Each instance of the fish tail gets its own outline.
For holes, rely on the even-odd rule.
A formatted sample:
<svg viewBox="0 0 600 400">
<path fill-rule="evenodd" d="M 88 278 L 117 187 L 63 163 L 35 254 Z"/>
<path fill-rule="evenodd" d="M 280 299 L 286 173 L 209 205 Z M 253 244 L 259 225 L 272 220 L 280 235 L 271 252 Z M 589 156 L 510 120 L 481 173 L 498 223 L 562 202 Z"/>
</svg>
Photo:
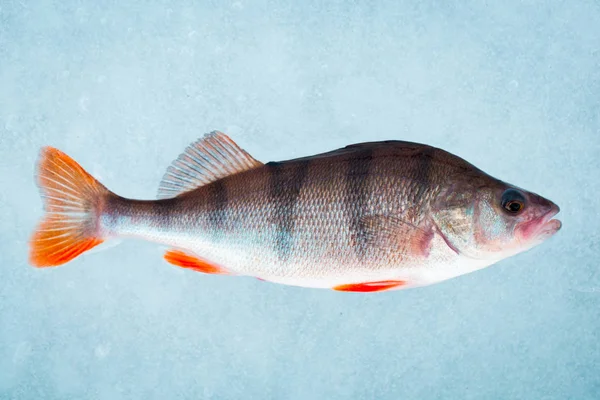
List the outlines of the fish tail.
<svg viewBox="0 0 600 400">
<path fill-rule="evenodd" d="M 48 267 L 61 265 L 103 242 L 105 238 L 101 228 L 100 219 L 104 206 L 111 196 L 116 196 L 89 174 L 74 160 L 59 150 L 51 147 L 44 147 L 41 151 L 37 169 L 37 183 L 43 199 L 46 213 L 30 240 L 30 248 L 29 261 L 34 267 Z"/>
</svg>

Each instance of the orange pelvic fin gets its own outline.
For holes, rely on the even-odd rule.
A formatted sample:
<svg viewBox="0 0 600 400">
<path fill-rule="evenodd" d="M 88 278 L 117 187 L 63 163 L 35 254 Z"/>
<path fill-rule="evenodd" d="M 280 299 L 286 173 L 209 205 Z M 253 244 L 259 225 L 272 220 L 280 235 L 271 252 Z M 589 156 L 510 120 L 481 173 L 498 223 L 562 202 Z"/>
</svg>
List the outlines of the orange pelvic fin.
<svg viewBox="0 0 600 400">
<path fill-rule="evenodd" d="M 170 263 L 183 268 L 189 269 L 208 274 L 231 275 L 231 272 L 224 268 L 213 263 L 201 259 L 196 256 L 180 250 L 168 250 L 164 256 L 165 260 Z"/>
<path fill-rule="evenodd" d="M 370 282 L 350 284 L 340 285 L 332 288 L 337 291 L 354 292 L 376 292 L 389 290 L 394 288 L 398 288 L 407 284 L 407 282 L 403 281 L 397 281 L 392 280 L 388 281 L 384 281 Z"/>
<path fill-rule="evenodd" d="M 37 169 L 37 183 L 40 189 L 41 195 L 45 202 L 45 209 L 47 213 L 30 239 L 30 263 L 37 267 L 47 267 L 61 265 L 103 242 L 99 229 L 99 216 L 106 197 L 112 195 L 107 189 L 83 169 L 78 163 L 62 152 L 52 147 L 45 147 L 41 151 Z"/>
</svg>

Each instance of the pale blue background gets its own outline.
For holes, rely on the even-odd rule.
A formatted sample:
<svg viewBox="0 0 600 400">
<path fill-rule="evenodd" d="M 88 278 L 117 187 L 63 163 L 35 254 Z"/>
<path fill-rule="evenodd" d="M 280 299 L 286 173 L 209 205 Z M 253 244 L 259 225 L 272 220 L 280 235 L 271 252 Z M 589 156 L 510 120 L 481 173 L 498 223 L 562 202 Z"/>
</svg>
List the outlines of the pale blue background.
<svg viewBox="0 0 600 400">
<path fill-rule="evenodd" d="M 471 2 L 457 1 L 195 1 L 67 1 L 45 2 L 1 0 L 0 15 L 0 399 L 592 399 L 600 397 L 600 229 L 600 5 L 596 0 Z M 167 265 L 156 245 L 135 241 L 82 257 L 62 268 L 38 271 L 27 265 L 27 241 L 43 210 L 32 176 L 39 147 L 50 144 L 67 152 L 117 194 L 138 198 L 153 198 L 165 169 L 190 141 L 213 129 L 224 130 L 259 160 L 268 161 L 308 155 L 363 141 L 398 139 L 425 142 L 454 152 L 495 176 L 544 195 L 561 205 L 564 230 L 542 246 L 482 271 L 427 288 L 374 295 L 347 294 L 274 285 L 249 278 L 206 276 Z"/>
</svg>

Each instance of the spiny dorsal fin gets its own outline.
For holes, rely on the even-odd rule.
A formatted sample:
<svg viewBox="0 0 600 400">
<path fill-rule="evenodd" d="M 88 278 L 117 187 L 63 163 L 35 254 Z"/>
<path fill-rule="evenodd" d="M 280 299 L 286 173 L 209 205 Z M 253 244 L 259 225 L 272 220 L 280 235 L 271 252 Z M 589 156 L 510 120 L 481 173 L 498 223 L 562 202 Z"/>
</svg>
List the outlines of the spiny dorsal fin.
<svg viewBox="0 0 600 400">
<path fill-rule="evenodd" d="M 158 193 L 158 199 L 172 198 L 228 176 L 264 165 L 252 157 L 225 134 L 217 131 L 213 131 L 190 145 L 186 149 L 168 168 L 161 182 Z"/>
</svg>

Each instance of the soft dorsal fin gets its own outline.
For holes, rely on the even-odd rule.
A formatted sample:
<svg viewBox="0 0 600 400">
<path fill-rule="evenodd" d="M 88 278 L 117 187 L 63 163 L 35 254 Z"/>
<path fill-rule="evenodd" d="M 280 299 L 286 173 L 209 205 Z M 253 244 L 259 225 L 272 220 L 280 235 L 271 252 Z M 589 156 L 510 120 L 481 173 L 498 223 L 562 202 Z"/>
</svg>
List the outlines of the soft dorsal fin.
<svg viewBox="0 0 600 400">
<path fill-rule="evenodd" d="M 186 149 L 168 168 L 160 184 L 158 195 L 159 199 L 171 198 L 231 175 L 258 167 L 264 164 L 252 157 L 225 134 L 217 131 L 213 131 L 190 145 Z"/>
</svg>

